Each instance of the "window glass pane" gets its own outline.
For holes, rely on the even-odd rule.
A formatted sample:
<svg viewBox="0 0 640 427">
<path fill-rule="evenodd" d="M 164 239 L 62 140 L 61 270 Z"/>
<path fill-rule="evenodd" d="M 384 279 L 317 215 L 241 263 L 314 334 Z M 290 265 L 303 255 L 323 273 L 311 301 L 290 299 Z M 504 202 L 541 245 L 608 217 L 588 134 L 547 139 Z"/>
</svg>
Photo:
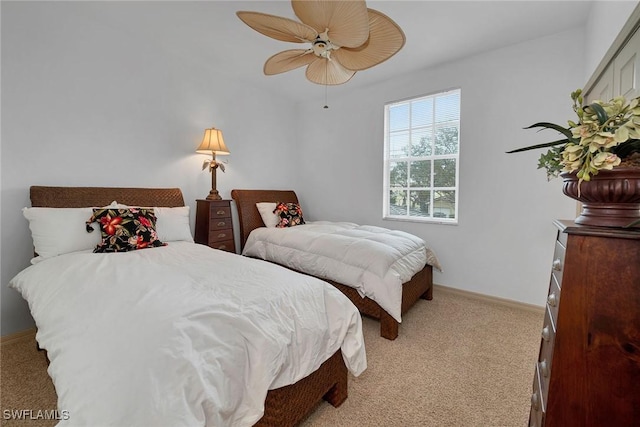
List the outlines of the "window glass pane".
<svg viewBox="0 0 640 427">
<path fill-rule="evenodd" d="M 434 191 L 434 201 L 433 216 L 437 218 L 455 218 L 455 191 L 451 190 L 447 190 L 443 191 Z"/>
<path fill-rule="evenodd" d="M 458 135 L 459 131 L 457 126 L 444 126 L 436 128 L 435 139 L 435 148 L 434 150 L 436 155 L 450 154 L 454 154 L 458 153 Z"/>
<path fill-rule="evenodd" d="M 404 157 L 408 156 L 409 150 L 409 137 L 410 135 L 408 131 L 403 131 L 399 132 L 395 132 L 390 134 L 389 153 L 391 158 L 400 157 Z"/>
<path fill-rule="evenodd" d="M 434 161 L 434 187 L 455 187 L 456 179 L 456 159 L 439 159 Z"/>
<path fill-rule="evenodd" d="M 437 97 L 435 101 L 436 110 L 435 115 L 435 119 L 436 123 L 439 123 L 448 121 L 459 120 L 460 116 L 459 112 L 460 100 L 460 93 L 457 91 L 446 95 Z"/>
<path fill-rule="evenodd" d="M 432 156 L 432 128 L 430 127 L 424 129 L 414 130 L 411 135 L 411 156 Z"/>
<path fill-rule="evenodd" d="M 411 102 L 411 124 L 412 128 L 424 126 L 431 125 L 433 120 L 433 98 L 428 98 L 417 101 Z"/>
<path fill-rule="evenodd" d="M 422 161 L 415 161 L 411 162 L 410 167 L 411 187 L 431 187 L 431 160 L 424 160 Z"/>
<path fill-rule="evenodd" d="M 393 189 L 390 190 L 389 207 L 389 215 L 400 215 L 407 216 L 407 190 L 402 190 Z"/>
<path fill-rule="evenodd" d="M 409 104 L 401 104 L 389 107 L 389 125 L 390 131 L 404 130 L 409 128 Z"/>
<path fill-rule="evenodd" d="M 409 192 L 410 196 L 410 215 L 418 217 L 430 217 L 430 190 L 412 190 Z"/>
<path fill-rule="evenodd" d="M 390 184 L 391 187 L 407 187 L 408 171 L 408 162 L 405 161 L 401 162 L 395 162 L 391 161 L 389 166 L 389 170 Z"/>
</svg>

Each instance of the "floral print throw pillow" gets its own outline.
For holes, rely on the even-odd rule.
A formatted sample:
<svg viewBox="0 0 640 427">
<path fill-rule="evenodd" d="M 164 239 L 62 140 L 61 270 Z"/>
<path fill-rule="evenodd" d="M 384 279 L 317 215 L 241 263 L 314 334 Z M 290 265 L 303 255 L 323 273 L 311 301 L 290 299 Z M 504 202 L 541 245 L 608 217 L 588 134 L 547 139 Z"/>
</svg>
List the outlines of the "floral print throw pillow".
<svg viewBox="0 0 640 427">
<path fill-rule="evenodd" d="M 303 213 L 301 208 L 298 204 L 294 203 L 290 203 L 278 202 L 273 212 L 275 214 L 279 217 L 279 221 L 276 227 L 281 228 L 290 227 L 305 224 L 303 217 Z"/>
<path fill-rule="evenodd" d="M 86 232 L 94 232 L 91 223 L 98 221 L 103 239 L 96 247 L 93 252 L 121 252 L 167 245 L 158 239 L 156 228 L 156 217 L 153 209 L 135 208 L 94 208 L 92 217 L 86 222 Z"/>
</svg>

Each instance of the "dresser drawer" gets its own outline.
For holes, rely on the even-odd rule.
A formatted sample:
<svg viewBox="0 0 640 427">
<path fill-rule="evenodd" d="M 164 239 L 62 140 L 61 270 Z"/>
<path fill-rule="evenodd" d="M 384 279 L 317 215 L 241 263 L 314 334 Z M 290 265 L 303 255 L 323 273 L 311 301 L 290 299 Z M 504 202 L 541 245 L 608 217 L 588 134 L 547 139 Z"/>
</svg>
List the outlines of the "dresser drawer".
<svg viewBox="0 0 640 427">
<path fill-rule="evenodd" d="M 558 241 L 556 241 L 555 248 L 552 265 L 552 274 L 556 279 L 559 286 L 561 286 L 564 268 L 565 254 L 565 247 Z"/>
<path fill-rule="evenodd" d="M 556 278 L 552 274 L 551 282 L 549 287 L 549 291 L 546 302 L 548 308 L 550 312 L 551 319 L 554 325 L 557 327 L 558 310 L 560 302 L 561 289 L 558 282 Z"/>
<path fill-rule="evenodd" d="M 546 398 L 548 390 L 548 385 L 552 367 L 552 362 L 555 340 L 556 329 L 555 324 L 552 319 L 551 313 L 548 307 L 547 307 L 541 334 L 541 344 L 538 362 L 537 365 L 537 371 L 539 375 L 540 391 L 542 397 Z"/>
<path fill-rule="evenodd" d="M 230 229 L 212 230 L 210 232 L 208 238 L 209 245 L 214 244 L 212 243 L 219 242 L 229 240 L 233 240 L 233 230 L 229 228 Z"/>
<path fill-rule="evenodd" d="M 541 377 L 537 364 L 534 376 L 533 390 L 531 398 L 531 406 L 529 423 L 529 427 L 540 427 L 544 425 L 545 419 L 546 399 L 541 390 Z"/>
</svg>

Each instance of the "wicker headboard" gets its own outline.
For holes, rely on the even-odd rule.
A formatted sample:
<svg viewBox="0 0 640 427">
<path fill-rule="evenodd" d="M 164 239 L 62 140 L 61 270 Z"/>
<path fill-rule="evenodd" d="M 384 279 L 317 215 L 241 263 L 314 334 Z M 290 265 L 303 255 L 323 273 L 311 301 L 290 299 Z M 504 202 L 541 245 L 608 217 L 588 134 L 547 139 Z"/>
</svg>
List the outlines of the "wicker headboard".
<svg viewBox="0 0 640 427">
<path fill-rule="evenodd" d="M 276 202 L 299 203 L 296 194 L 293 190 L 243 190 L 235 189 L 231 191 L 231 195 L 236 204 L 240 223 L 241 249 L 244 245 L 251 231 L 259 227 L 264 227 L 265 225 L 256 206 L 256 203 L 263 202 Z"/>
<path fill-rule="evenodd" d="M 107 187 L 64 187 L 32 186 L 29 191 L 32 207 L 77 208 L 109 205 L 113 201 L 131 206 L 164 207 L 175 207 L 184 206 L 184 200 L 180 188 L 129 188 Z"/>
</svg>

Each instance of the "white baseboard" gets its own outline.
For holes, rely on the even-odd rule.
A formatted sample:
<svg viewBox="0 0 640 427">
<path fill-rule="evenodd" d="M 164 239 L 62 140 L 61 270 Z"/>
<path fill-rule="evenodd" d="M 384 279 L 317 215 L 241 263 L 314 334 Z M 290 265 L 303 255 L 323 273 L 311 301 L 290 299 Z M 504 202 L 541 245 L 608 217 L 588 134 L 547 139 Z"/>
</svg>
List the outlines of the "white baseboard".
<svg viewBox="0 0 640 427">
<path fill-rule="evenodd" d="M 0 346 L 8 345 L 9 344 L 24 341 L 31 340 L 35 340 L 36 328 L 32 328 L 27 330 L 3 336 L 0 336 Z"/>
<path fill-rule="evenodd" d="M 460 289 L 434 284 L 434 292 L 443 292 L 460 295 L 476 299 L 499 304 L 505 306 L 516 308 L 536 313 L 543 316 L 545 311 L 545 307 L 502 298 L 497 297 Z"/>
</svg>

